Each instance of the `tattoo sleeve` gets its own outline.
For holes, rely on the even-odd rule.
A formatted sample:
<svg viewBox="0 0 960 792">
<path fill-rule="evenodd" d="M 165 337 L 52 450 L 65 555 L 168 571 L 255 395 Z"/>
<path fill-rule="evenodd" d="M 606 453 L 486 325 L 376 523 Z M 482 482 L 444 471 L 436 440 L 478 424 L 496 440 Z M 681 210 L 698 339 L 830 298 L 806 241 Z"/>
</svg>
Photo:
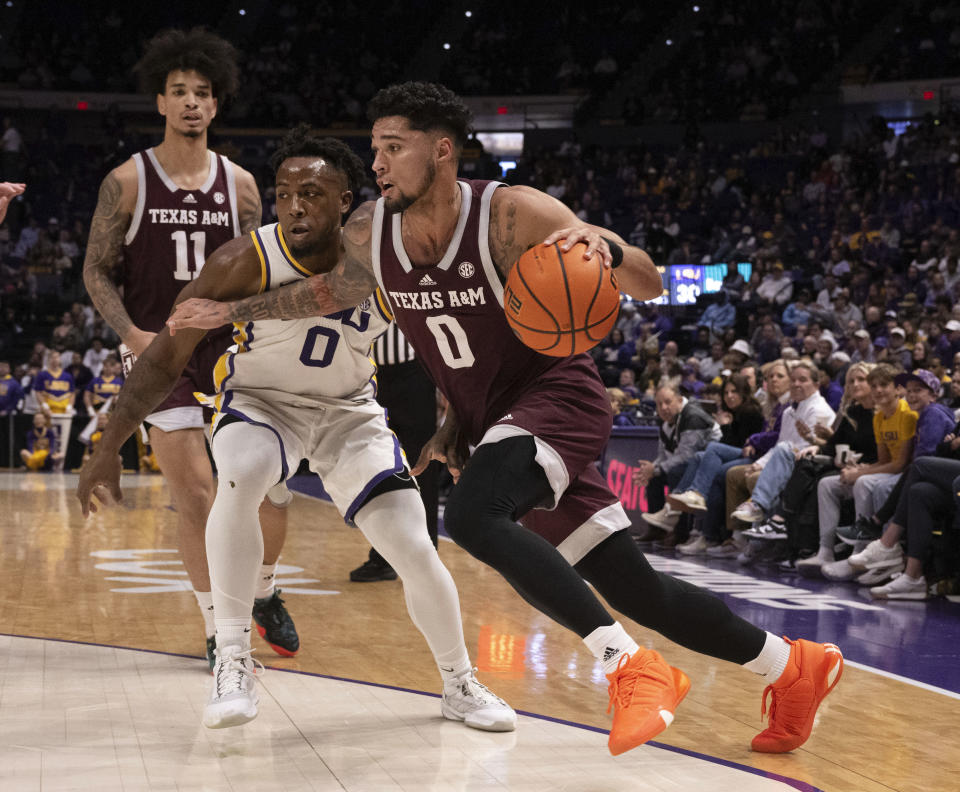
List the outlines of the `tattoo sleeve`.
<svg viewBox="0 0 960 792">
<path fill-rule="evenodd" d="M 259 191 L 254 183 L 247 189 L 243 190 L 239 198 L 238 216 L 241 233 L 246 234 L 262 226 L 262 205 Z"/>
<path fill-rule="evenodd" d="M 491 213 L 491 220 L 489 234 L 489 242 L 491 253 L 494 263 L 504 280 L 516 261 L 525 250 L 516 240 L 517 210 L 516 201 L 511 197 L 498 202 L 496 213 Z"/>
<path fill-rule="evenodd" d="M 331 271 L 313 276 L 297 283 L 230 303 L 229 321 L 236 322 L 270 319 L 293 319 L 325 315 L 356 306 L 373 293 L 378 283 L 373 273 L 370 251 L 370 214 L 362 207 L 356 210 L 344 230 L 343 237 L 344 244 L 339 261 Z"/>
<path fill-rule="evenodd" d="M 161 333 L 136 362 L 121 388 L 117 402 L 103 436 L 103 443 L 106 447 L 118 449 L 143 421 L 172 391 L 197 344 L 205 333 L 199 329 L 179 332 L 175 339 L 166 333 Z"/>
<path fill-rule="evenodd" d="M 134 324 L 123 304 L 116 281 L 122 256 L 122 245 L 130 220 L 129 214 L 123 210 L 121 202 L 121 185 L 111 172 L 103 181 L 99 193 L 98 202 L 91 225 L 83 269 L 84 283 L 94 305 L 110 327 L 123 339 Z"/>
</svg>

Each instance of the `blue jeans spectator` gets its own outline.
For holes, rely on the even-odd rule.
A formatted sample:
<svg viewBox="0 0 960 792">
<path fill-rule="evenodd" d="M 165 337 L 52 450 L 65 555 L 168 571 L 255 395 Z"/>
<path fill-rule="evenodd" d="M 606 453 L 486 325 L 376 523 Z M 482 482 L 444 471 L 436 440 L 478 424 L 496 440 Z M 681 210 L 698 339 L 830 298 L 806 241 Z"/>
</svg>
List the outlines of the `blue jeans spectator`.
<svg viewBox="0 0 960 792">
<path fill-rule="evenodd" d="M 735 447 L 718 442 L 710 442 L 705 450 L 697 453 L 687 465 L 683 475 L 676 489 L 677 493 L 692 490 L 696 491 L 709 501 L 707 495 L 710 490 L 714 480 L 728 462 L 739 459 L 751 461 L 742 455 L 742 450 Z"/>
<path fill-rule="evenodd" d="M 796 461 L 793 449 L 789 444 L 784 442 L 776 445 L 771 454 L 770 458 L 761 473 L 751 496 L 751 500 L 763 509 L 768 516 L 772 513 L 781 493 L 792 475 Z"/>
<path fill-rule="evenodd" d="M 717 442 L 711 442 L 688 463 L 683 476 L 676 489 L 678 493 L 692 489 L 704 496 L 709 508 L 702 518 L 700 529 L 704 537 L 711 543 L 719 543 L 724 538 L 725 528 L 725 493 L 726 471 L 733 467 L 752 463 L 752 459 L 742 455 L 742 449 Z"/>
</svg>

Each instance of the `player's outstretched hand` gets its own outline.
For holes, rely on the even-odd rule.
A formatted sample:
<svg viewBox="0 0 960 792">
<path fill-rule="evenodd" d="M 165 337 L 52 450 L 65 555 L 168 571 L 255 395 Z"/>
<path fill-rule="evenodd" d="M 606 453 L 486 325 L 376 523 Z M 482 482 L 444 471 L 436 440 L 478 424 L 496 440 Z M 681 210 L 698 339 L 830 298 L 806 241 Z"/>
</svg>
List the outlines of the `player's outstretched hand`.
<svg viewBox="0 0 960 792">
<path fill-rule="evenodd" d="M 103 505 L 122 502 L 122 493 L 120 487 L 121 459 L 118 454 L 106 454 L 96 451 L 82 467 L 77 488 L 77 495 L 84 518 L 98 511 L 98 507 L 94 500 L 94 496 Z"/>
<path fill-rule="evenodd" d="M 583 258 L 590 259 L 594 253 L 599 253 L 601 261 L 606 268 L 610 268 L 613 260 L 608 244 L 594 228 L 586 226 L 578 226 L 562 229 L 554 232 L 544 240 L 543 244 L 547 246 L 560 242 L 561 251 L 569 251 L 573 245 L 581 242 L 588 246 Z"/>
<path fill-rule="evenodd" d="M 437 431 L 424 446 L 415 465 L 411 471 L 412 475 L 419 476 L 434 459 L 446 464 L 455 484 L 459 479 L 466 460 L 459 439 L 459 434 L 456 430 L 452 431 L 450 427 L 443 425 Z"/>
<path fill-rule="evenodd" d="M 2 223 L 5 217 L 9 203 L 13 198 L 23 193 L 26 187 L 24 183 L 18 183 L 0 182 L 0 223 Z"/>
<path fill-rule="evenodd" d="M 228 303 L 198 298 L 190 298 L 177 305 L 173 313 L 168 319 L 166 323 L 171 335 L 175 335 L 176 331 L 189 328 L 211 330 L 230 323 Z"/>
</svg>

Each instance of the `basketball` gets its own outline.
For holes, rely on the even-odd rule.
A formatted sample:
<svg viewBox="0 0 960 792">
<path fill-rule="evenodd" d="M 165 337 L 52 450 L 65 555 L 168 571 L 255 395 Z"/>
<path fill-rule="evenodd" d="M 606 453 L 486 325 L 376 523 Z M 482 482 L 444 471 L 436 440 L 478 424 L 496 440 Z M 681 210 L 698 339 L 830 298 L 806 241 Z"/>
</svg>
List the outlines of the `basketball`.
<svg viewBox="0 0 960 792">
<path fill-rule="evenodd" d="M 585 260 L 586 244 L 578 243 L 564 254 L 558 243 L 550 246 L 537 245 L 524 253 L 518 260 L 508 276 L 504 293 L 504 307 L 508 324 L 521 342 L 533 350 L 549 356 L 562 357 L 587 351 L 607 336 L 616 321 L 619 307 L 619 286 L 613 271 L 604 267 L 598 254 Z"/>
</svg>

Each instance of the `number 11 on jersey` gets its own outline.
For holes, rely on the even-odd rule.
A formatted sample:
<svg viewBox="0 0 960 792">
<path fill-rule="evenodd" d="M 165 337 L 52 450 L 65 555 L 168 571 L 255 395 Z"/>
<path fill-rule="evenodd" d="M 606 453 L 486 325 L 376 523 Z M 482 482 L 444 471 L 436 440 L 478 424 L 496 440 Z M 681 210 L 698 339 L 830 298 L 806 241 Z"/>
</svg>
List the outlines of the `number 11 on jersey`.
<svg viewBox="0 0 960 792">
<path fill-rule="evenodd" d="M 190 270 L 188 258 L 188 248 L 187 231 L 179 230 L 172 233 L 171 237 L 175 243 L 176 251 L 176 268 L 174 274 L 175 280 L 185 280 L 190 281 L 198 276 L 205 262 L 205 231 L 193 231 L 189 237 L 193 244 L 194 269 Z"/>
</svg>

